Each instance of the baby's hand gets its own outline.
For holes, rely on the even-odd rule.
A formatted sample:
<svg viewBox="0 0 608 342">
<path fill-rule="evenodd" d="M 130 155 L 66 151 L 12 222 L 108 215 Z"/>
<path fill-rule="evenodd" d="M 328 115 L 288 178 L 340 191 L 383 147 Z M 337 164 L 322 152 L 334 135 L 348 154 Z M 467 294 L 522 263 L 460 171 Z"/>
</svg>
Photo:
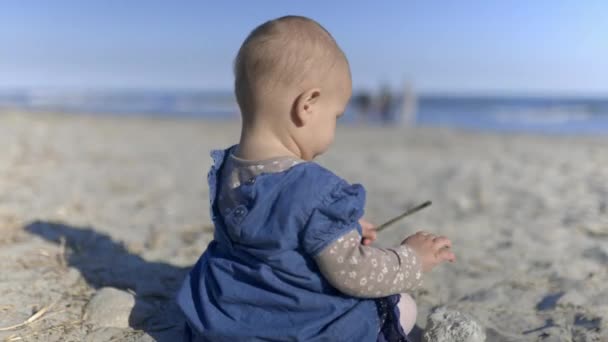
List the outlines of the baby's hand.
<svg viewBox="0 0 608 342">
<path fill-rule="evenodd" d="M 451 250 L 451 242 L 446 236 L 438 236 L 425 232 L 420 231 L 415 234 L 410 236 L 403 241 L 402 244 L 406 244 L 413 249 L 421 260 L 423 272 L 427 272 L 439 264 L 444 261 L 448 261 L 452 262 L 455 261 L 455 255 Z"/>
<path fill-rule="evenodd" d="M 375 231 L 375 226 L 369 222 L 363 219 L 359 219 L 359 224 L 361 225 L 362 231 L 362 238 L 363 236 L 362 243 L 364 245 L 370 245 L 372 242 L 376 240 L 377 236 L 376 229 Z"/>
</svg>

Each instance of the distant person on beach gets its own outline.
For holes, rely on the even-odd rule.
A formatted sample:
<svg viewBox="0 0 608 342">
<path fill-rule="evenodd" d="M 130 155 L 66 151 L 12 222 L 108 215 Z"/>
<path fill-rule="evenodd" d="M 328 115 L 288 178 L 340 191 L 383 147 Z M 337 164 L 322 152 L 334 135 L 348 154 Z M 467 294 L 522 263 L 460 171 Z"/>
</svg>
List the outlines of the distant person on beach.
<svg viewBox="0 0 608 342">
<path fill-rule="evenodd" d="M 393 98 L 391 94 L 390 88 L 388 86 L 384 86 L 381 90 L 379 98 L 378 109 L 381 121 L 384 123 L 388 123 L 392 121 L 393 117 L 392 118 L 393 110 Z"/>
<path fill-rule="evenodd" d="M 407 334 L 415 324 L 417 312 L 416 304 L 408 293 L 421 285 L 424 273 L 445 261 L 455 261 L 449 238 L 424 232 L 413 233 L 394 248 L 377 248 L 370 244 L 376 239 L 375 226 L 364 220 L 365 190 L 361 185 L 350 183 L 312 161 L 330 147 L 334 138 L 337 120 L 343 113 L 351 94 L 351 78 L 348 61 L 331 34 L 313 20 L 304 17 L 288 16 L 266 22 L 252 31 L 241 46 L 234 64 L 236 97 L 242 113 L 242 129 L 239 144 L 226 149 L 212 152 L 214 163 L 208 175 L 211 213 L 215 228 L 213 239 L 186 279 L 178 295 L 178 303 L 187 318 L 186 341 L 408 341 Z"/>
<path fill-rule="evenodd" d="M 401 100 L 401 106 L 399 114 L 400 115 L 399 122 L 402 125 L 410 125 L 415 124 L 416 120 L 417 104 L 417 98 L 415 93 L 411 84 L 405 83 Z"/>
<path fill-rule="evenodd" d="M 352 102 L 355 109 L 360 119 L 367 120 L 370 113 L 372 102 L 372 97 L 368 92 L 362 91 L 353 96 Z"/>
</svg>

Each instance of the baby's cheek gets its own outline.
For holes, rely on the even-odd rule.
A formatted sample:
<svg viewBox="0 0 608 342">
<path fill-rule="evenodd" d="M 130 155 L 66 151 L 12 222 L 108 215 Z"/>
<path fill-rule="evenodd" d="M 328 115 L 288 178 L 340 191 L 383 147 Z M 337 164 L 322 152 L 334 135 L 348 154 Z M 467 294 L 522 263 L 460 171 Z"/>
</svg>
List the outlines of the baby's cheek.
<svg viewBox="0 0 608 342">
<path fill-rule="evenodd" d="M 328 146 L 329 135 L 328 137 L 327 131 L 322 128 L 319 128 L 315 133 L 314 139 L 314 143 L 318 149 L 324 149 L 327 144 Z"/>
</svg>

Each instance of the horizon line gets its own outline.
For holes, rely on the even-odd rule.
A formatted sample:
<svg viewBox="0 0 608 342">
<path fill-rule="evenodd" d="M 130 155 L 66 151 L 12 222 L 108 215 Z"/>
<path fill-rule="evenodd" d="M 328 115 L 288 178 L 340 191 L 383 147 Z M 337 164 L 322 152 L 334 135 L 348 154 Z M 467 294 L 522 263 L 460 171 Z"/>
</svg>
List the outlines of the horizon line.
<svg viewBox="0 0 608 342">
<path fill-rule="evenodd" d="M 468 98 L 472 97 L 485 98 L 562 98 L 608 99 L 608 90 L 603 92 L 595 91 L 525 91 L 509 89 L 501 90 L 468 90 L 464 91 L 454 90 L 435 90 L 415 91 L 414 87 L 414 96 L 421 97 Z M 234 91 L 224 87 L 211 88 L 207 87 L 150 87 L 146 86 L 136 87 L 98 86 L 92 87 L 56 86 L 52 87 L 48 86 L 32 86 L 28 87 L 20 86 L 0 86 L 0 94 L 31 92 L 44 92 L 60 94 L 75 93 L 89 93 L 140 92 L 187 93 L 214 93 L 226 95 Z M 381 88 L 371 91 L 367 88 L 353 88 L 353 95 L 362 93 L 377 94 Z M 392 94 L 402 94 L 404 90 L 394 87 L 390 89 Z"/>
</svg>

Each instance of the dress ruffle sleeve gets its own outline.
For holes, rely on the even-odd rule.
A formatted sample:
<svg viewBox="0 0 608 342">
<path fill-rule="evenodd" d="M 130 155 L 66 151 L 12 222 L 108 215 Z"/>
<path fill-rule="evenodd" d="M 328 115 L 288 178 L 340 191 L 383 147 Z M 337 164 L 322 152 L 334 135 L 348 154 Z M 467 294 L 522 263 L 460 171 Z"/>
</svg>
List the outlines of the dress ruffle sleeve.
<svg viewBox="0 0 608 342">
<path fill-rule="evenodd" d="M 318 206 L 313 209 L 305 228 L 303 236 L 303 247 L 305 252 L 312 256 L 316 255 L 332 242 L 341 236 L 355 229 L 361 234 L 361 227 L 358 221 L 364 215 L 365 197 L 365 190 L 361 185 L 357 184 L 351 185 L 342 180 L 327 194 L 323 197 Z"/>
</svg>

